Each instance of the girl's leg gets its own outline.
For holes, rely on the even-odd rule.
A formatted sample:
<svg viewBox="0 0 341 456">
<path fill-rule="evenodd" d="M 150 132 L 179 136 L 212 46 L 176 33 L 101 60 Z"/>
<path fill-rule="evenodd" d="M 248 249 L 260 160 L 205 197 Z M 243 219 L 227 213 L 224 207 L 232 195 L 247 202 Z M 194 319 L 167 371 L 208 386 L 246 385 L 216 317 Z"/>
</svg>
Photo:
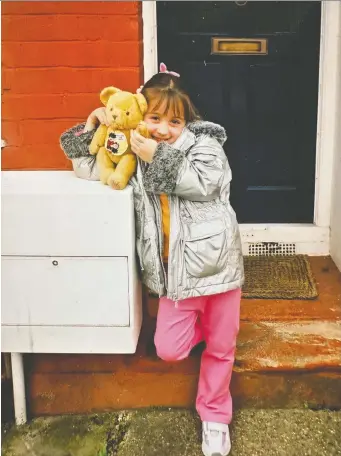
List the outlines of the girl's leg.
<svg viewBox="0 0 341 456">
<path fill-rule="evenodd" d="M 204 308 L 206 300 L 205 297 L 192 298 L 180 301 L 178 307 L 175 307 L 175 303 L 169 299 L 164 297 L 159 300 L 159 310 L 158 310 L 156 331 L 154 340 L 158 356 L 166 361 L 176 361 L 181 360 L 187 357 L 194 346 L 202 340 L 202 332 L 201 327 L 198 321 L 198 312 Z"/>
<path fill-rule="evenodd" d="M 206 343 L 206 348 L 202 356 L 196 407 L 202 421 L 222 423 L 229 424 L 232 418 L 232 400 L 229 388 L 232 372 L 236 344 L 236 340 L 239 328 L 241 290 L 237 289 L 225 293 L 209 296 L 201 318 L 203 332 Z"/>
</svg>

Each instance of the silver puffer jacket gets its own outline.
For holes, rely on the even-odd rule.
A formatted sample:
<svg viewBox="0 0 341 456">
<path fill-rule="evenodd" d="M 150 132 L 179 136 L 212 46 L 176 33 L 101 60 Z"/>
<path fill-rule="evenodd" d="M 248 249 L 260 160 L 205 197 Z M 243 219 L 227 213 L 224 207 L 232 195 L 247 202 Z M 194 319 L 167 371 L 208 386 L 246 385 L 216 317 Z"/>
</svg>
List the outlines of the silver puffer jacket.
<svg viewBox="0 0 341 456">
<path fill-rule="evenodd" d="M 143 282 L 153 291 L 160 296 L 167 295 L 170 299 L 177 301 L 191 297 L 220 293 L 241 287 L 244 280 L 243 262 L 239 230 L 235 214 L 229 202 L 231 171 L 222 146 L 226 139 L 225 130 L 220 126 L 209 122 L 199 121 L 188 125 L 176 142 L 171 145 L 159 143 L 152 163 L 148 165 L 139 160 L 137 174 L 130 182 L 134 189 L 136 221 L 137 249 L 140 261 Z M 160 199 L 157 194 L 167 193 L 170 210 L 170 232 L 168 270 L 168 277 L 165 272 L 162 261 L 163 241 Z"/>
<path fill-rule="evenodd" d="M 209 122 L 197 121 L 187 125 L 176 142 L 171 145 L 159 143 L 151 165 L 138 160 L 137 174 L 129 181 L 134 190 L 136 224 L 136 240 L 143 281 L 147 287 L 160 296 L 166 295 L 176 302 L 186 298 L 220 293 L 241 287 L 244 280 L 243 262 L 239 230 L 234 211 L 229 202 L 231 171 L 222 146 L 226 140 L 225 130 L 221 126 Z M 85 127 L 82 123 L 61 135 L 60 145 L 69 159 L 89 158 L 88 146 L 95 131 L 77 135 Z M 162 259 L 163 239 L 160 198 L 158 194 L 168 194 L 170 213 L 170 234 L 168 268 L 168 276 L 165 271 Z"/>
</svg>

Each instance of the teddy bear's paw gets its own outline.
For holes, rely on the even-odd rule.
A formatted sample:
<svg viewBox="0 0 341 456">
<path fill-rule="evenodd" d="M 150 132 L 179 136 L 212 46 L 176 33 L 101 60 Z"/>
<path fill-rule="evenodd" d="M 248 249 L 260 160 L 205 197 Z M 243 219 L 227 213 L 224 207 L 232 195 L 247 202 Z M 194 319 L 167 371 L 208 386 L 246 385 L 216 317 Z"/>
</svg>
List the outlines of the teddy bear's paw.
<svg viewBox="0 0 341 456">
<path fill-rule="evenodd" d="M 150 136 L 149 133 L 146 123 L 144 121 L 140 121 L 136 129 L 137 132 L 141 135 L 147 138 Z"/>
<path fill-rule="evenodd" d="M 117 190 L 123 190 L 127 185 L 127 179 L 123 176 L 115 175 L 113 175 L 109 177 L 108 181 L 108 185 L 114 189 Z"/>
<path fill-rule="evenodd" d="M 126 187 L 127 183 L 125 182 L 124 182 L 116 181 L 116 180 L 111 183 L 111 187 L 116 190 L 122 190 Z"/>
</svg>

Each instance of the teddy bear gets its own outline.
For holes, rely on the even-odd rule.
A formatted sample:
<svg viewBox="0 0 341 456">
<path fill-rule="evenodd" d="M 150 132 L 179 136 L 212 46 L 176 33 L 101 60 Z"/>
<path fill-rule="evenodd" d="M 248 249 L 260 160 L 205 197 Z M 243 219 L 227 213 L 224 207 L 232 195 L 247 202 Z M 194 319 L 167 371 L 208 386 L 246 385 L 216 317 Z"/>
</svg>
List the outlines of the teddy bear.
<svg viewBox="0 0 341 456">
<path fill-rule="evenodd" d="M 131 151 L 130 142 L 130 131 L 136 129 L 142 136 L 149 137 L 148 131 L 146 125 L 143 121 L 143 117 L 147 110 L 147 101 L 141 93 L 132 94 L 114 87 L 107 87 L 100 92 L 100 99 L 105 106 L 107 118 L 111 121 L 109 126 L 101 124 L 94 135 L 89 147 L 89 151 L 91 155 L 96 155 L 96 162 L 98 166 L 100 181 L 104 184 L 106 184 L 117 190 L 121 190 L 125 188 L 136 169 L 137 163 L 136 155 Z"/>
</svg>

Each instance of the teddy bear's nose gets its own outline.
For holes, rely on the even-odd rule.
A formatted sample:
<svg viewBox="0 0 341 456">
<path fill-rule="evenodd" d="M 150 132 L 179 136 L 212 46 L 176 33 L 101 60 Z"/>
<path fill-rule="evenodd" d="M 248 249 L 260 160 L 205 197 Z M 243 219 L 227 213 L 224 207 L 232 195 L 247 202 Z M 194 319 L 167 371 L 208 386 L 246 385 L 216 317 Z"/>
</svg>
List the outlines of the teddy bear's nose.
<svg viewBox="0 0 341 456">
<path fill-rule="evenodd" d="M 113 120 L 116 120 L 118 116 L 115 114 L 113 114 L 112 118 L 113 116 Z"/>
</svg>

